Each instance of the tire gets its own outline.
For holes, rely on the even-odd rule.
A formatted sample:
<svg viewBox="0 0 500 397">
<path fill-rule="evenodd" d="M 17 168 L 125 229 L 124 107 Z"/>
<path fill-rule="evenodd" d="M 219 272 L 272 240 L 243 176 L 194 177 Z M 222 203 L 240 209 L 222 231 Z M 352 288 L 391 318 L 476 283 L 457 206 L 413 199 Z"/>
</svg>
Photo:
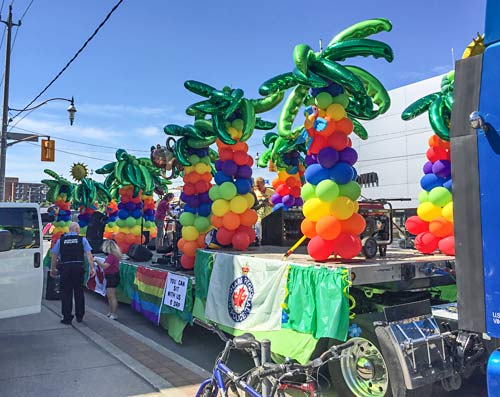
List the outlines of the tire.
<svg viewBox="0 0 500 397">
<path fill-rule="evenodd" d="M 362 241 L 362 251 L 364 256 L 368 259 L 375 257 L 377 253 L 378 249 L 378 245 L 376 240 L 372 237 L 364 237 Z"/>
<path fill-rule="evenodd" d="M 341 397 L 430 397 L 432 392 L 432 385 L 428 385 L 418 389 L 412 390 L 406 389 L 399 364 L 386 359 L 382 352 L 373 329 L 364 329 L 363 337 L 351 338 L 356 344 L 348 350 L 349 356 L 329 362 L 329 370 L 334 389 Z M 393 373 L 399 371 L 399 375 Z"/>
</svg>

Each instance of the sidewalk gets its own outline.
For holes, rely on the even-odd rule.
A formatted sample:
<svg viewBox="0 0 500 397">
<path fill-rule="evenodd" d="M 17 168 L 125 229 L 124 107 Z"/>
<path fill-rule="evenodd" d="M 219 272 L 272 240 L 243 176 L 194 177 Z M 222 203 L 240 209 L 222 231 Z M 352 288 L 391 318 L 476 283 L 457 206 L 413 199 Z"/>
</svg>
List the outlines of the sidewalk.
<svg viewBox="0 0 500 397">
<path fill-rule="evenodd" d="M 125 326 L 88 307 L 83 323 L 73 322 L 72 326 L 63 325 L 59 321 L 60 301 L 42 301 L 42 313 L 0 321 L 0 393 L 3 397 L 26 396 L 106 396 L 181 397 L 194 396 L 202 379 L 208 375 L 205 370 Z"/>
</svg>

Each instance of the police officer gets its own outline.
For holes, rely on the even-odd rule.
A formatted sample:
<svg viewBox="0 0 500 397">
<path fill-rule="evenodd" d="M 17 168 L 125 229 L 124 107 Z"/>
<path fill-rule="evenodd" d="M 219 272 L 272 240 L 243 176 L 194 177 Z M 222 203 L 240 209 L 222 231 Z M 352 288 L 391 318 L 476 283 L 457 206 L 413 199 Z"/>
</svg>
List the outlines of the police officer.
<svg viewBox="0 0 500 397">
<path fill-rule="evenodd" d="M 78 322 L 82 321 L 85 312 L 83 282 L 84 284 L 84 256 L 86 255 L 88 260 L 90 277 L 95 275 L 94 260 L 91 251 L 91 246 L 85 237 L 79 235 L 80 228 L 77 222 L 71 222 L 68 233 L 62 236 L 56 243 L 51 251 L 52 255 L 51 268 L 50 275 L 55 278 L 57 271 L 56 267 L 59 260 L 61 294 L 62 312 L 63 318 L 60 323 L 67 324 L 71 324 L 73 318 L 72 311 L 72 303 L 74 294 L 75 306 L 75 315 Z"/>
</svg>

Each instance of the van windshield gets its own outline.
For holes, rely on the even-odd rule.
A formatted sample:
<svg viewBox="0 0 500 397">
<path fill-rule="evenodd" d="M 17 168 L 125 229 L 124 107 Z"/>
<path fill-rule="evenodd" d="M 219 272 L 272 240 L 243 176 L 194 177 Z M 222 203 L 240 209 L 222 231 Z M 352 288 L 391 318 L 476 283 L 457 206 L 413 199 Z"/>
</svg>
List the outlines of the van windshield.
<svg viewBox="0 0 500 397">
<path fill-rule="evenodd" d="M 23 249 L 36 248 L 40 247 L 40 233 L 38 219 L 38 214 L 36 208 L 0 208 L 0 230 L 8 230 L 12 234 L 13 244 L 12 249 Z"/>
</svg>

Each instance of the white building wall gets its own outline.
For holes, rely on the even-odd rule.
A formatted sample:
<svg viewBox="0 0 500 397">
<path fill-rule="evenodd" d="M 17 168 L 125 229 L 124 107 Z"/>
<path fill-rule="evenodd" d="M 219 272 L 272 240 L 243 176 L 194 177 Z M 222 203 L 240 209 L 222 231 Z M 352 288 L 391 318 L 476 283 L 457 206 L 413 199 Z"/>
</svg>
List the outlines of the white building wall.
<svg viewBox="0 0 500 397">
<path fill-rule="evenodd" d="M 432 78 L 389 91 L 391 99 L 391 106 L 388 112 L 373 120 L 363 123 L 368 133 L 368 139 L 363 141 L 353 134 L 353 147 L 358 151 L 359 159 L 355 166 L 359 174 L 374 172 L 378 173 L 379 186 L 362 188 L 362 195 L 368 199 L 387 198 L 412 198 L 410 202 L 393 202 L 394 208 L 416 208 L 418 204 L 417 197 L 421 190 L 419 182 L 423 174 L 422 167 L 427 160 L 425 154 L 428 148 L 428 139 L 433 133 L 426 113 L 410 121 L 402 121 L 401 114 L 405 108 L 416 100 L 428 94 L 439 91 L 442 75 Z"/>
</svg>

